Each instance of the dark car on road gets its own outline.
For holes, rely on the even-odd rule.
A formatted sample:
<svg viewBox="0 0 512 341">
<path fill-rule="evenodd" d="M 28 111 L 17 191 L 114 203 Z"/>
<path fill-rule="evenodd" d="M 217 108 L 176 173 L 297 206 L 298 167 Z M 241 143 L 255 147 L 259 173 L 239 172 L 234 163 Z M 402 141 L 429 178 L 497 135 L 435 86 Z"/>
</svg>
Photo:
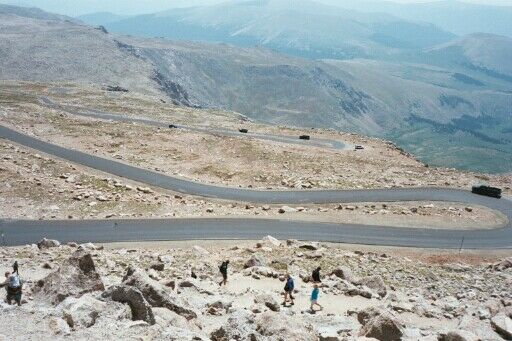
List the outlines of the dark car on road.
<svg viewBox="0 0 512 341">
<path fill-rule="evenodd" d="M 248 133 L 248 129 L 242 128 L 238 130 L 240 131 L 238 132 L 243 133 Z"/>
<path fill-rule="evenodd" d="M 480 186 L 473 186 L 472 189 L 472 193 L 496 198 L 501 198 L 502 194 L 502 190 L 499 188 L 482 185 L 478 185 Z"/>
<path fill-rule="evenodd" d="M 300 134 L 299 139 L 304 140 L 310 140 L 310 136 L 308 135 L 301 135 Z"/>
<path fill-rule="evenodd" d="M 170 123 L 169 128 L 174 129 L 178 128 L 176 125 L 172 124 L 171 125 Z"/>
</svg>

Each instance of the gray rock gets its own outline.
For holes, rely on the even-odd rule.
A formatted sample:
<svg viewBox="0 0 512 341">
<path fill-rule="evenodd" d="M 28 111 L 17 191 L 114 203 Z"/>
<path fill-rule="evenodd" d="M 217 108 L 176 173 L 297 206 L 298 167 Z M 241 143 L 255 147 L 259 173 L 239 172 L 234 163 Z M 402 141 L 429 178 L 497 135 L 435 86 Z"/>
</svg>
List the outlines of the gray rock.
<svg viewBox="0 0 512 341">
<path fill-rule="evenodd" d="M 155 262 L 150 265 L 150 269 L 152 269 L 158 271 L 163 271 L 165 267 L 165 264 L 162 262 Z"/>
<path fill-rule="evenodd" d="M 264 305 L 271 310 L 275 312 L 281 311 L 280 310 L 280 305 L 276 298 L 273 295 L 269 294 L 258 294 L 254 299 L 254 303 L 258 304 L 262 304 Z"/>
<path fill-rule="evenodd" d="M 241 340 L 259 340 L 256 336 L 254 315 L 248 311 L 242 310 L 235 310 L 231 315 L 226 322 L 220 327 L 213 331 L 210 335 L 212 341 Z"/>
<path fill-rule="evenodd" d="M 340 266 L 332 271 L 332 274 L 336 276 L 349 282 L 350 282 L 353 280 L 353 276 L 352 272 L 349 267 L 344 266 Z"/>
<path fill-rule="evenodd" d="M 108 297 L 117 302 L 124 303 L 129 305 L 132 313 L 132 320 L 136 321 L 139 320 L 144 321 L 151 325 L 155 324 L 155 320 L 152 309 L 150 305 L 146 300 L 143 295 L 141 291 L 134 287 L 129 286 L 125 285 L 117 285 L 110 288 L 101 295 L 106 298 Z"/>
<path fill-rule="evenodd" d="M 184 303 L 179 297 L 171 296 L 171 293 L 166 290 L 160 283 L 153 280 L 143 271 L 140 269 L 130 267 L 127 272 L 123 280 L 123 284 L 135 287 L 140 290 L 144 297 L 152 307 L 164 307 L 175 312 L 180 315 L 190 320 L 197 317 L 197 314 Z"/>
<path fill-rule="evenodd" d="M 60 318 L 52 317 L 51 316 L 48 320 L 48 325 L 51 331 L 56 335 L 69 335 L 71 332 L 70 328 L 66 321 Z"/>
<path fill-rule="evenodd" d="M 372 307 L 359 311 L 357 316 L 358 320 L 363 326 L 358 334 L 361 336 L 372 337 L 378 340 L 385 341 L 400 341 L 403 335 L 403 326 L 391 313 L 383 309 L 374 307 Z"/>
<path fill-rule="evenodd" d="M 491 325 L 495 331 L 507 340 L 512 340 L 512 320 L 507 316 L 503 313 L 500 313 L 492 318 L 491 321 Z"/>
<path fill-rule="evenodd" d="M 319 249 L 318 243 L 305 243 L 300 245 L 299 248 L 308 250 L 313 251 L 315 251 Z"/>
<path fill-rule="evenodd" d="M 43 238 L 43 239 L 38 242 L 37 245 L 40 250 L 56 247 L 58 247 L 61 245 L 59 241 L 50 239 Z"/>
<path fill-rule="evenodd" d="M 262 267 L 266 266 L 266 263 L 262 257 L 256 254 L 253 254 L 249 260 L 244 264 L 244 267 L 245 269 L 253 267 Z"/>
<path fill-rule="evenodd" d="M 369 288 L 373 290 L 379 294 L 379 296 L 383 297 L 386 295 L 387 291 L 385 284 L 381 276 L 377 275 L 373 275 L 375 276 L 370 276 L 364 277 L 358 280 L 357 284 L 368 287 Z"/>
<path fill-rule="evenodd" d="M 282 206 L 282 207 L 278 209 L 278 213 L 282 214 L 287 213 L 293 212 L 297 212 L 298 211 L 294 208 L 287 206 Z"/>
<path fill-rule="evenodd" d="M 456 331 L 451 331 L 445 334 L 439 335 L 441 336 L 437 339 L 440 341 L 479 341 L 480 339 L 479 337 L 472 333 L 464 330 L 454 330 Z"/>
<path fill-rule="evenodd" d="M 80 327 L 88 328 L 94 325 L 101 312 L 105 310 L 106 303 L 96 299 L 90 295 L 86 294 L 79 298 L 71 297 L 66 298 L 59 306 L 63 312 L 63 317 L 71 328 L 76 329 Z"/>
<path fill-rule="evenodd" d="M 60 268 L 43 279 L 38 281 L 34 291 L 35 295 L 39 296 L 44 300 L 48 300 L 54 304 L 58 304 L 68 297 L 79 297 L 88 292 L 100 291 L 104 291 L 104 285 L 99 275 L 96 271 L 94 263 L 90 253 L 84 251 L 77 250 L 72 255 Z"/>
<path fill-rule="evenodd" d="M 265 312 L 257 316 L 255 320 L 256 330 L 260 335 L 269 339 L 270 340 L 283 340 L 306 341 L 316 340 L 317 338 L 311 327 L 294 319 L 293 319 L 286 315 L 269 312 Z"/>
</svg>

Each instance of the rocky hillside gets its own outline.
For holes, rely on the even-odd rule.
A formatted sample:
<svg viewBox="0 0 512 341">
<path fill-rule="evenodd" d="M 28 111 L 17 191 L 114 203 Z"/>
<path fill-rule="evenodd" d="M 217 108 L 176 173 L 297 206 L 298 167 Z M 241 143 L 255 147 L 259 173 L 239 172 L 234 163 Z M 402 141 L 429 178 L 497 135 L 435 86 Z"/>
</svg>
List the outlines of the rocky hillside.
<svg viewBox="0 0 512 341">
<path fill-rule="evenodd" d="M 43 336 L 54 339 L 122 339 L 138 337 L 150 340 L 347 340 L 508 340 L 512 335 L 512 299 L 510 292 L 512 260 L 492 257 L 488 260 L 473 256 L 461 257 L 446 255 L 415 256 L 411 259 L 399 254 L 342 249 L 332 246 L 291 240 L 282 242 L 268 235 L 257 243 L 210 244 L 207 248 L 191 244 L 168 248 L 160 246 L 106 249 L 90 244 L 77 245 L 73 243 L 62 245 L 57 241 L 43 239 L 38 244 L 0 250 L 0 264 L 7 270 L 17 259 L 21 276 L 25 281 L 23 306 L 19 307 L 0 303 L 1 338 L 35 340 Z M 308 298 L 312 289 L 310 273 L 317 265 L 322 267 L 319 302 L 324 309 L 314 312 L 310 310 Z M 295 279 L 295 305 L 281 305 L 286 272 Z M 219 287 L 218 265 L 225 259 L 231 259 L 228 285 Z"/>
</svg>

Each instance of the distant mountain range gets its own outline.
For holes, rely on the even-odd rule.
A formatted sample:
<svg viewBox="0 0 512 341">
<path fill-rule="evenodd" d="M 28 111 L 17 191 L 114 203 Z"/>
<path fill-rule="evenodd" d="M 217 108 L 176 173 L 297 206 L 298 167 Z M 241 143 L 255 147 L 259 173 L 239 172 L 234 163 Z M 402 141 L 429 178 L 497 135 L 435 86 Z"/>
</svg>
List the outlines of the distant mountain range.
<svg viewBox="0 0 512 341">
<path fill-rule="evenodd" d="M 148 93 L 179 105 L 223 108 L 240 112 L 254 119 L 277 124 L 336 128 L 391 139 L 430 164 L 493 172 L 512 171 L 512 73 L 510 69 L 511 38 L 486 34 L 477 34 L 441 42 L 432 46 L 400 49 L 395 49 L 376 43 L 371 47 L 391 51 L 392 55 L 371 60 L 367 58 L 314 60 L 285 55 L 265 48 L 239 47 L 223 43 L 175 42 L 167 40 L 125 36 L 104 31 L 64 17 L 0 5 L 0 79 L 46 81 L 69 81 L 99 85 L 119 85 L 133 91 Z M 375 15 L 367 22 L 375 22 L 379 15 Z"/>
<path fill-rule="evenodd" d="M 411 3 L 399 3 L 390 1 L 372 0 L 317 0 L 320 2 L 344 8 L 357 10 L 363 12 L 376 12 L 392 14 L 405 20 L 409 20 L 417 22 L 428 22 L 458 35 L 466 35 L 474 33 L 488 33 L 512 37 L 512 6 L 495 6 L 483 4 L 476 4 L 465 2 L 452 0 Z"/>
<path fill-rule="evenodd" d="M 376 13 L 365 13 L 322 4 L 307 0 L 250 0 L 248 1 L 233 1 L 211 6 L 176 9 L 163 12 L 136 16 L 114 21 L 110 17 L 102 22 L 101 18 L 105 13 L 81 18 L 87 23 L 97 24 L 101 23 L 113 32 L 149 37 L 161 37 L 171 39 L 218 42 L 230 43 L 245 47 L 262 46 L 298 56 L 316 58 L 337 58 L 376 57 L 393 54 L 398 50 L 424 48 L 450 41 L 456 36 L 431 24 L 410 22 L 388 14 Z"/>
</svg>

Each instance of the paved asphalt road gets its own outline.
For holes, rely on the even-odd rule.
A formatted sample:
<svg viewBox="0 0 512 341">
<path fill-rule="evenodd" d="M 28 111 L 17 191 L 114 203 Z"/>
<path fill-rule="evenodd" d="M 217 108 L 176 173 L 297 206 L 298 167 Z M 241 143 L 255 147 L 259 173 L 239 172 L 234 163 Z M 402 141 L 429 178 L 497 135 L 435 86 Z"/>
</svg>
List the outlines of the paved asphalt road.
<svg viewBox="0 0 512 341">
<path fill-rule="evenodd" d="M 468 191 L 436 188 L 364 190 L 340 191 L 335 190 L 321 191 L 263 191 L 215 186 L 179 179 L 111 160 L 54 145 L 34 138 L 0 125 L 0 137 L 63 159 L 122 177 L 159 187 L 187 194 L 206 197 L 258 203 L 277 204 L 333 203 L 352 202 L 433 201 L 443 201 L 458 202 L 485 206 L 503 213 L 509 220 L 505 227 L 492 230 L 479 230 L 467 231 L 382 227 L 348 224 L 333 224 L 279 220 L 251 219 L 180 219 L 158 220 L 149 219 L 135 220 L 71 221 L 24 221 L 6 220 L 0 221 L 0 232 L 3 232 L 3 244 L 8 245 L 16 245 L 34 242 L 44 237 L 55 238 L 64 241 L 85 241 L 102 242 L 148 240 L 223 239 L 258 239 L 267 234 L 271 234 L 279 238 L 285 238 L 367 244 L 440 248 L 459 248 L 464 237 L 464 248 L 512 248 L 512 201 L 505 199 L 497 199 L 475 195 Z"/>
<path fill-rule="evenodd" d="M 341 150 L 353 149 L 353 146 L 336 140 L 313 138 L 310 140 L 302 140 L 298 137 L 278 135 L 273 135 L 254 133 L 246 133 L 216 128 L 207 128 L 193 127 L 175 124 L 171 122 L 166 123 L 158 121 L 142 118 L 135 118 L 124 116 L 117 114 L 108 113 L 97 110 L 91 109 L 85 111 L 81 108 L 63 105 L 53 102 L 47 96 L 43 96 L 39 98 L 43 105 L 54 109 L 61 110 L 73 115 L 99 119 L 109 120 L 128 123 L 139 123 L 152 126 L 170 129 L 169 124 L 173 124 L 177 127 L 174 129 L 183 129 L 208 134 L 212 134 L 236 137 L 249 137 L 263 140 L 267 140 L 284 143 L 327 148 L 331 148 Z"/>
</svg>

